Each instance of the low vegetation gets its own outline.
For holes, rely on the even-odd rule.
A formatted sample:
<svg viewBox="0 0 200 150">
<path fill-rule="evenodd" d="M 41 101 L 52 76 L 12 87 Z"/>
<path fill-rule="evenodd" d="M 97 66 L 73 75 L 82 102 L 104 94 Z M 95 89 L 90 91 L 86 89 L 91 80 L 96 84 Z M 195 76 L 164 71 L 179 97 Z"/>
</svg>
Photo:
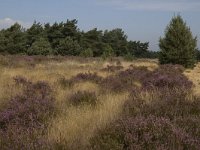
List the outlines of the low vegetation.
<svg viewBox="0 0 200 150">
<path fill-rule="evenodd" d="M 44 150 L 59 149 L 117 149 L 199 149 L 200 145 L 200 106 L 199 79 L 194 77 L 199 76 L 200 70 L 199 64 L 192 70 L 186 69 L 179 65 L 159 65 L 157 60 L 152 60 L 144 59 L 131 61 L 126 61 L 121 58 L 103 59 L 93 58 L 50 56 L 0 56 L 0 149 L 4 150 L 17 149 L 40 149 Z"/>
</svg>

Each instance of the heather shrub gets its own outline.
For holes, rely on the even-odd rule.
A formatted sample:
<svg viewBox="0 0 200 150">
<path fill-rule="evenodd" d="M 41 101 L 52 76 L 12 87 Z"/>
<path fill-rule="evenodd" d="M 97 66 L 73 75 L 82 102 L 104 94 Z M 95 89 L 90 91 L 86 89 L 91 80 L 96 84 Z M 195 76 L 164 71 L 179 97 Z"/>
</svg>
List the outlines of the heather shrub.
<svg viewBox="0 0 200 150">
<path fill-rule="evenodd" d="M 97 103 L 98 99 L 95 93 L 94 92 L 82 91 L 78 91 L 76 92 L 70 96 L 69 100 L 70 104 L 75 105 L 73 106 L 88 105 L 95 106 Z"/>
<path fill-rule="evenodd" d="M 167 118 L 151 116 L 146 117 L 140 116 L 135 117 L 130 117 L 118 120 L 109 126 L 105 129 L 99 132 L 96 136 L 91 139 L 91 147 L 94 149 L 142 149 L 197 149 L 200 145 L 199 141 L 191 136 L 181 128 L 180 128 L 175 125 Z"/>
<path fill-rule="evenodd" d="M 146 67 L 136 67 L 132 66 L 132 67 L 124 71 L 121 71 L 115 75 L 105 78 L 103 82 L 102 83 L 109 88 L 110 86 L 112 90 L 116 89 L 111 87 L 113 87 L 118 83 L 117 87 L 118 86 L 124 87 L 125 90 L 129 89 L 134 88 L 135 83 L 137 82 L 141 83 L 143 89 L 147 90 L 151 90 L 157 88 L 181 88 L 183 87 L 188 89 L 188 90 L 192 88 L 192 82 L 187 79 L 182 73 L 184 68 L 178 65 L 163 65 L 157 69 L 153 71 L 149 71 Z"/>
<path fill-rule="evenodd" d="M 148 104 L 144 105 L 143 106 L 140 113 L 147 116 L 150 114 L 157 116 L 167 117 L 171 119 L 176 119 L 176 117 L 180 117 L 197 116 L 200 114 L 200 101 L 199 99 L 194 97 L 192 98 L 193 100 L 192 101 L 187 98 L 189 95 L 189 93 L 187 92 L 182 91 L 178 90 L 169 90 L 167 91 L 166 89 L 161 92 L 162 91 L 157 91 L 157 99 L 154 100 Z"/>
<path fill-rule="evenodd" d="M 147 89 L 162 88 L 172 88 L 170 89 L 179 88 L 184 88 L 188 90 L 192 88 L 192 82 L 188 80 L 188 78 L 182 73 L 184 68 L 178 65 L 162 65 L 157 69 L 152 72 L 151 73 L 148 77 L 144 78 L 143 77 L 142 84 L 143 82 L 143 87 Z"/>
<path fill-rule="evenodd" d="M 35 130 L 28 130 L 24 128 L 20 128 L 17 126 L 9 126 L 6 132 L 4 131 L 0 131 L 0 140 L 1 138 L 0 145 L 0 149 L 5 150 L 36 150 L 34 149 L 48 150 L 52 149 L 52 145 L 44 138 L 46 137 L 40 136 L 44 134 L 42 130 L 41 131 Z"/>
<path fill-rule="evenodd" d="M 22 77 L 16 77 L 15 80 L 16 84 L 22 84 L 24 88 L 22 93 L 14 97 L 6 104 L 5 108 L 0 111 L 0 132 L 2 133 L 0 137 L 0 145 L 2 149 L 27 149 L 27 147 L 39 142 L 38 139 L 41 136 L 33 134 L 37 131 L 44 135 L 45 129 L 47 126 L 47 120 L 52 116 L 55 111 L 54 100 L 50 86 L 46 82 L 42 82 L 33 83 L 29 81 Z"/>
<path fill-rule="evenodd" d="M 74 76 L 70 79 L 65 79 L 65 77 L 62 77 L 57 80 L 57 81 L 61 86 L 61 87 L 65 89 L 66 88 L 70 88 L 76 83 L 80 82 L 89 81 L 94 83 L 98 83 L 97 84 L 102 82 L 102 77 L 98 76 L 96 73 L 92 73 L 88 72 L 90 73 L 80 73 L 75 76 Z"/>
<path fill-rule="evenodd" d="M 182 128 L 187 132 L 190 133 L 191 136 L 196 137 L 196 140 L 197 138 L 199 142 L 200 140 L 200 123 L 199 114 L 195 115 L 192 115 L 184 117 L 176 117 L 173 122 Z"/>
<path fill-rule="evenodd" d="M 121 92 L 125 91 L 128 87 L 121 82 L 121 80 L 117 80 L 119 79 L 115 76 L 110 76 L 106 78 L 101 82 L 101 87 L 103 91 L 117 92 Z"/>
<path fill-rule="evenodd" d="M 108 90 L 116 92 L 129 91 L 133 90 L 131 89 L 139 88 L 137 84 L 135 83 L 140 83 L 143 79 L 144 78 L 148 77 L 148 73 L 149 75 L 150 71 L 148 71 L 146 67 L 135 67 L 135 68 L 124 70 L 126 71 L 121 71 L 115 75 L 109 76 L 102 81 L 101 84 L 102 88 Z"/>
<path fill-rule="evenodd" d="M 71 79 L 72 82 L 86 81 L 90 81 L 96 83 L 100 83 L 102 81 L 102 77 L 98 76 L 97 73 L 92 73 L 88 72 L 90 73 L 80 73 L 73 77 Z"/>
</svg>

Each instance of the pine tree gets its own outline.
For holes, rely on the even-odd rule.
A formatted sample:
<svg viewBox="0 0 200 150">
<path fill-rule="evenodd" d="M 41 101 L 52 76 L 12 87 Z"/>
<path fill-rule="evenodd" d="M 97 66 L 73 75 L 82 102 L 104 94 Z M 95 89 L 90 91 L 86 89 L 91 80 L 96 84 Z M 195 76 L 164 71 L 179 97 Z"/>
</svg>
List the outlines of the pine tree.
<svg viewBox="0 0 200 150">
<path fill-rule="evenodd" d="M 171 63 L 174 64 L 178 64 L 182 65 L 187 68 L 193 68 L 195 64 L 196 60 L 195 59 L 195 55 L 197 44 L 197 37 L 193 38 L 193 36 L 190 30 L 190 29 L 183 20 L 181 16 L 179 15 L 173 17 L 170 23 L 167 27 L 165 32 L 165 36 L 164 38 L 160 38 L 159 45 L 159 46 L 161 50 L 159 58 L 160 63 L 163 64 Z"/>
</svg>

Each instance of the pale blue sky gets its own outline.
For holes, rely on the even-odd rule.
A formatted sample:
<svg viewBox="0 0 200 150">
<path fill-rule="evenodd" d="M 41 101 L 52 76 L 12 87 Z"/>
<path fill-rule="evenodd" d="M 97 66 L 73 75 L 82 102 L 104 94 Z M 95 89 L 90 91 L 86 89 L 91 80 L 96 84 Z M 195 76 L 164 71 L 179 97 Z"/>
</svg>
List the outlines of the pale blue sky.
<svg viewBox="0 0 200 150">
<path fill-rule="evenodd" d="M 171 18 L 174 14 L 179 13 L 183 16 L 184 19 L 190 27 L 193 33 L 193 35 L 198 36 L 198 45 L 200 48 L 200 0 L 56 0 L 0 0 L 0 28 L 5 28 L 17 21 L 23 25 L 23 26 L 28 27 L 32 24 L 34 20 L 39 21 L 42 23 L 48 22 L 52 23 L 56 21 L 60 22 L 69 19 L 78 19 L 78 25 L 81 30 L 86 30 L 91 29 L 96 27 L 103 30 L 106 29 L 121 28 L 125 31 L 128 36 L 129 40 L 139 40 L 145 42 L 147 41 L 150 42 L 150 50 L 158 50 L 158 40 L 160 36 L 163 36 L 164 31 Z"/>
</svg>

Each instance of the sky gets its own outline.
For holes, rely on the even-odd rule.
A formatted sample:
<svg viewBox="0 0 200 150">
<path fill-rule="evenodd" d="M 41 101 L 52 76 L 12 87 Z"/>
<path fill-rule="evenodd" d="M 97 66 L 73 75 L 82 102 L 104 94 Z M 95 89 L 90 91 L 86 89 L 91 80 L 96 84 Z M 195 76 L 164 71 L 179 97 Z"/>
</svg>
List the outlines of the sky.
<svg viewBox="0 0 200 150">
<path fill-rule="evenodd" d="M 145 42 L 150 42 L 150 50 L 159 50 L 158 43 L 159 38 L 163 37 L 165 29 L 172 17 L 177 14 L 180 14 L 186 22 L 190 28 L 194 36 L 198 36 L 198 46 L 200 49 L 200 0 L 56 0 L 0 0 L 0 29 L 8 27 L 16 22 L 20 23 L 22 25 L 27 28 L 31 26 L 34 20 L 43 23 L 51 22 L 50 23 L 65 21 L 64 22 L 68 19 L 78 19 L 78 27 L 82 30 L 87 31 L 94 28 L 98 28 L 100 30 L 119 28 L 123 29 L 128 37 L 129 40 L 133 40 Z"/>
</svg>

